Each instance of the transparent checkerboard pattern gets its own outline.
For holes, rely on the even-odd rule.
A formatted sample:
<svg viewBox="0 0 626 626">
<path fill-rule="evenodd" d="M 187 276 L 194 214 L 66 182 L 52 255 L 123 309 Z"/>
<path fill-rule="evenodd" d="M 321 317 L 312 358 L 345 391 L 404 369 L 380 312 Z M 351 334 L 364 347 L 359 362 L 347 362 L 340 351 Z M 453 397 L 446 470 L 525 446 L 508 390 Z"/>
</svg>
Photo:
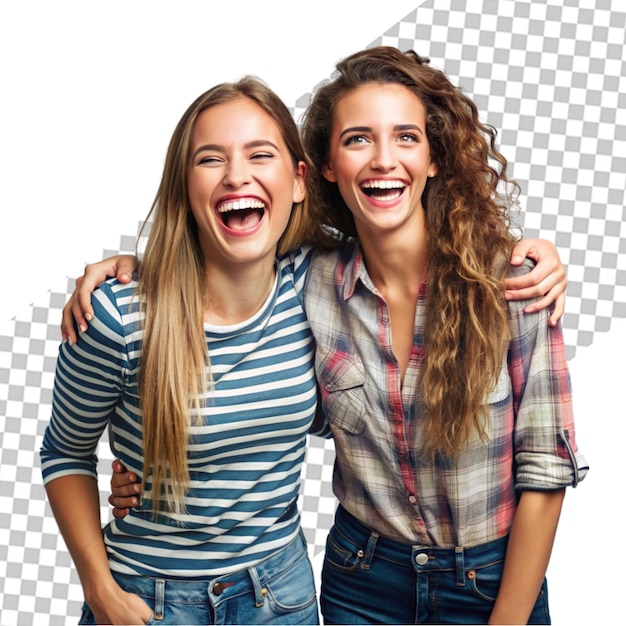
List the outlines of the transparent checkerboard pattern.
<svg viewBox="0 0 626 626">
<path fill-rule="evenodd" d="M 625 9 L 616 1 L 575 2 L 571 0 L 430 1 L 421 4 L 369 45 L 390 45 L 424 54 L 474 98 L 485 120 L 499 130 L 500 146 L 522 188 L 520 221 L 527 237 L 544 237 L 555 242 L 567 267 L 569 283 L 564 328 L 569 358 L 593 341 L 595 333 L 609 331 L 612 318 L 626 317 L 626 212 L 624 206 L 626 180 Z M 47 623 L 56 625 L 76 623 L 82 602 L 81 586 L 44 495 L 37 452 L 49 417 L 55 363 L 60 335 L 61 309 L 75 285 L 72 279 L 63 279 L 0 329 L 0 624 L 5 626 Z M 331 485 L 334 450 L 332 441 L 311 437 L 303 470 L 303 485 L 300 497 L 303 525 L 312 557 L 322 551 L 335 506 Z M 111 515 L 106 502 L 109 490 L 111 454 L 105 438 L 99 448 L 99 483 L 104 521 Z M 104 250 L 102 256 L 133 251 L 136 235 L 123 235 L 118 249 Z M 291 109 L 298 120 L 311 98 L 305 93 Z"/>
</svg>

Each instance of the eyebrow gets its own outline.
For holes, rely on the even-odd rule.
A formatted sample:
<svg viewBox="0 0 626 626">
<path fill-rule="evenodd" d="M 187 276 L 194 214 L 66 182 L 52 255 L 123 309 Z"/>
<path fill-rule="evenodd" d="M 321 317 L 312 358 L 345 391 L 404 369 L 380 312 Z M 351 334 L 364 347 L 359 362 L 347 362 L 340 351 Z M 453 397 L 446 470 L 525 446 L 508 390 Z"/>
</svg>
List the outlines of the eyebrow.
<svg viewBox="0 0 626 626">
<path fill-rule="evenodd" d="M 268 146 L 273 148 L 278 151 L 279 147 L 270 140 L 260 139 L 248 142 L 243 145 L 244 149 L 249 149 Z M 192 158 L 196 156 L 201 152 L 204 151 L 225 152 L 225 147 L 221 144 L 203 144 L 196 149 L 192 154 Z"/>
<path fill-rule="evenodd" d="M 342 138 L 346 134 L 357 132 L 370 132 L 373 128 L 366 126 L 353 126 L 345 129 L 341 132 L 339 137 Z M 400 124 L 394 126 L 392 130 L 397 131 L 416 130 L 422 135 L 424 134 L 423 130 L 418 125 L 412 124 Z"/>
</svg>

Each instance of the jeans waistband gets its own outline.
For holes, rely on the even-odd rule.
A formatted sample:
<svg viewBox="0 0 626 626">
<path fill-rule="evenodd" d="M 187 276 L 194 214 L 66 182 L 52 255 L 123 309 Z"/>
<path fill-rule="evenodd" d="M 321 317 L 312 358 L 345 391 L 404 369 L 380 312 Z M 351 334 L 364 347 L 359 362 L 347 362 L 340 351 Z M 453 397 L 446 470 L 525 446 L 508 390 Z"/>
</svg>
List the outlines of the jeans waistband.
<svg viewBox="0 0 626 626">
<path fill-rule="evenodd" d="M 287 545 L 250 568 L 231 573 L 204 579 L 195 578 L 191 580 L 129 575 L 112 572 L 115 579 L 125 591 L 155 598 L 156 609 L 155 614 L 159 613 L 158 609 L 162 604 L 167 593 L 167 601 L 190 604 L 206 602 L 208 592 L 214 606 L 232 597 L 253 591 L 257 605 L 262 606 L 264 599 L 264 584 L 282 571 L 290 567 L 307 555 L 307 546 L 301 528 L 295 538 Z"/>
<path fill-rule="evenodd" d="M 406 544 L 383 536 L 364 525 L 340 505 L 337 510 L 335 518 L 335 526 L 338 532 L 362 547 L 363 553 L 363 566 L 368 567 L 373 557 L 382 558 L 419 571 L 457 571 L 459 576 L 463 576 L 463 572 L 469 569 L 477 569 L 504 560 L 508 539 L 508 535 L 483 544 L 469 547 L 458 546 L 454 547 L 442 547 Z"/>
</svg>

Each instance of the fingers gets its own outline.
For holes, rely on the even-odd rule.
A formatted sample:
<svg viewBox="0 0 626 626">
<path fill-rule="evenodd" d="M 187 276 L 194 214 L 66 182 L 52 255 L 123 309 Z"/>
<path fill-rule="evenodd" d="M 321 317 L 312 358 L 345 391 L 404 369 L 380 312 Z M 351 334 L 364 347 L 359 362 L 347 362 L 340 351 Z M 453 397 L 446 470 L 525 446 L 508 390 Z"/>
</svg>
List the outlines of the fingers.
<svg viewBox="0 0 626 626">
<path fill-rule="evenodd" d="M 511 260 L 511 264 L 515 266 L 521 265 L 526 257 L 528 256 L 531 249 L 535 240 L 523 239 L 515 245 L 515 246 L 512 252 Z"/>
<path fill-rule="evenodd" d="M 505 284 L 505 299 L 517 301 L 522 300 L 532 299 L 545 296 L 553 286 L 550 280 L 545 278 L 537 283 L 531 271 L 531 273 L 519 277 L 506 279 Z"/>
<path fill-rule="evenodd" d="M 564 277 L 553 284 L 554 275 L 550 275 L 538 284 L 529 286 L 525 286 L 521 281 L 511 285 L 507 282 L 507 287 L 511 286 L 515 288 L 505 291 L 505 298 L 512 301 L 519 300 L 534 299 L 533 302 L 524 308 L 524 313 L 534 313 L 540 311 L 553 305 L 553 309 L 549 315 L 548 322 L 551 327 L 555 327 L 564 314 L 565 307 L 567 279 Z M 528 278 L 529 274 L 520 278 Z"/>
<path fill-rule="evenodd" d="M 120 255 L 116 258 L 115 271 L 115 276 L 120 282 L 126 284 L 132 279 L 133 272 L 137 269 L 138 261 L 134 255 Z"/>
<path fill-rule="evenodd" d="M 122 473 L 116 472 L 113 473 L 111 479 L 111 486 L 114 493 L 117 493 L 118 489 L 127 486 L 134 487 L 133 493 L 139 493 L 139 487 L 137 475 L 132 472 L 123 471 Z"/>
<path fill-rule="evenodd" d="M 556 299 L 553 311 L 549 317 L 548 322 L 551 327 L 555 327 L 564 314 L 565 308 L 565 292 L 562 292 Z"/>
<path fill-rule="evenodd" d="M 114 459 L 111 465 L 114 473 L 123 473 L 127 471 L 125 467 L 121 461 L 117 459 Z"/>
<path fill-rule="evenodd" d="M 554 326 L 563 315 L 565 304 L 565 292 L 567 285 L 567 278 L 566 273 L 554 246 L 548 242 L 539 239 L 532 245 L 528 245 L 532 242 L 524 240 L 515 248 L 515 252 L 525 253 L 536 260 L 536 265 L 529 273 L 522 276 L 506 279 L 505 284 L 505 299 L 512 300 L 538 299 L 523 310 L 528 313 L 533 313 L 548 307 L 554 303 L 554 308 L 549 317 L 549 325 Z"/>
<path fill-rule="evenodd" d="M 567 282 L 565 280 L 561 281 L 555 280 L 555 275 L 550 275 L 538 283 L 534 283 L 528 284 L 528 281 L 518 281 L 518 279 L 507 279 L 505 286 L 505 298 L 512 301 L 527 300 L 539 298 L 524 309 L 531 312 L 538 311 L 556 302 L 559 297 L 564 296 Z M 520 278 L 528 279 L 529 275 Z"/>
<path fill-rule="evenodd" d="M 111 512 L 112 512 L 113 517 L 117 519 L 121 519 L 127 516 L 130 512 L 128 508 L 125 509 L 113 508 Z"/>
<path fill-rule="evenodd" d="M 61 333 L 63 342 L 68 341 L 72 344 L 76 343 L 78 337 L 77 334 L 77 328 L 74 322 L 75 319 L 73 313 L 73 306 L 75 295 L 73 294 L 64 307 L 62 313 Z"/>
<path fill-rule="evenodd" d="M 129 482 L 129 479 L 137 480 L 136 475 L 130 472 L 126 472 L 119 474 L 115 473 L 112 478 L 111 483 L 112 492 L 108 499 L 109 504 L 113 507 L 112 513 L 115 518 L 119 519 L 124 517 L 129 513 L 129 509 L 135 507 L 139 506 L 139 501 L 140 485 L 136 482 Z M 120 484 L 114 482 L 119 480 Z M 118 461 L 119 465 L 124 466 Z"/>
<path fill-rule="evenodd" d="M 123 485 L 118 485 L 114 486 L 112 483 L 112 491 L 111 496 L 114 498 L 125 498 L 136 497 L 140 492 L 140 485 L 136 483 L 127 483 Z"/>
<path fill-rule="evenodd" d="M 111 479 L 111 486 L 112 492 L 108 499 L 109 504 L 114 507 L 112 513 L 115 518 L 119 519 L 125 517 L 128 513 L 130 508 L 139 506 L 139 494 L 141 489 L 136 473 L 127 471 L 123 463 L 116 458 L 112 463 L 112 467 L 113 473 Z"/>
<path fill-rule="evenodd" d="M 122 517 L 127 514 L 129 509 L 140 505 L 138 497 L 133 495 L 129 496 L 120 496 L 111 494 L 108 498 L 109 503 L 114 509 L 113 513 L 115 517 Z M 118 513 L 124 512 L 126 512 L 120 515 L 116 515 L 116 511 Z"/>
<path fill-rule="evenodd" d="M 97 263 L 86 264 L 83 276 L 77 278 L 75 290 L 63 309 L 61 329 L 62 338 L 73 343 L 77 341 L 77 329 L 81 332 L 86 330 L 89 322 L 93 319 L 94 313 L 91 303 L 92 292 L 110 276 L 114 276 L 122 283 L 129 283 L 138 263 L 137 258 L 132 255 L 118 255 Z"/>
<path fill-rule="evenodd" d="M 76 286 L 74 291 L 63 309 L 61 330 L 63 341 L 67 340 L 74 344 L 78 340 L 77 330 L 83 333 L 86 329 L 89 321 L 93 319 L 94 314 L 91 304 L 91 291 L 86 289 L 85 284 L 85 275 L 76 279 Z"/>
</svg>

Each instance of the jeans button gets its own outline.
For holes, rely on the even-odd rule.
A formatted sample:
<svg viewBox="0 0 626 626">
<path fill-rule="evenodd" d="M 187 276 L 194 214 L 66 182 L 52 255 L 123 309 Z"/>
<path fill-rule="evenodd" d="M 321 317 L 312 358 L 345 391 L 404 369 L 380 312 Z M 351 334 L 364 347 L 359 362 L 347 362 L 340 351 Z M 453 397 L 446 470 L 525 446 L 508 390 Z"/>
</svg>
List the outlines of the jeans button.
<svg viewBox="0 0 626 626">
<path fill-rule="evenodd" d="M 416 555 L 415 559 L 417 564 L 420 565 L 425 565 L 428 561 L 429 559 L 427 554 L 423 553 L 420 553 Z"/>
<path fill-rule="evenodd" d="M 235 585 L 235 583 L 233 582 L 218 582 L 214 585 L 213 589 L 213 593 L 217 596 L 219 597 L 226 589 Z"/>
</svg>

